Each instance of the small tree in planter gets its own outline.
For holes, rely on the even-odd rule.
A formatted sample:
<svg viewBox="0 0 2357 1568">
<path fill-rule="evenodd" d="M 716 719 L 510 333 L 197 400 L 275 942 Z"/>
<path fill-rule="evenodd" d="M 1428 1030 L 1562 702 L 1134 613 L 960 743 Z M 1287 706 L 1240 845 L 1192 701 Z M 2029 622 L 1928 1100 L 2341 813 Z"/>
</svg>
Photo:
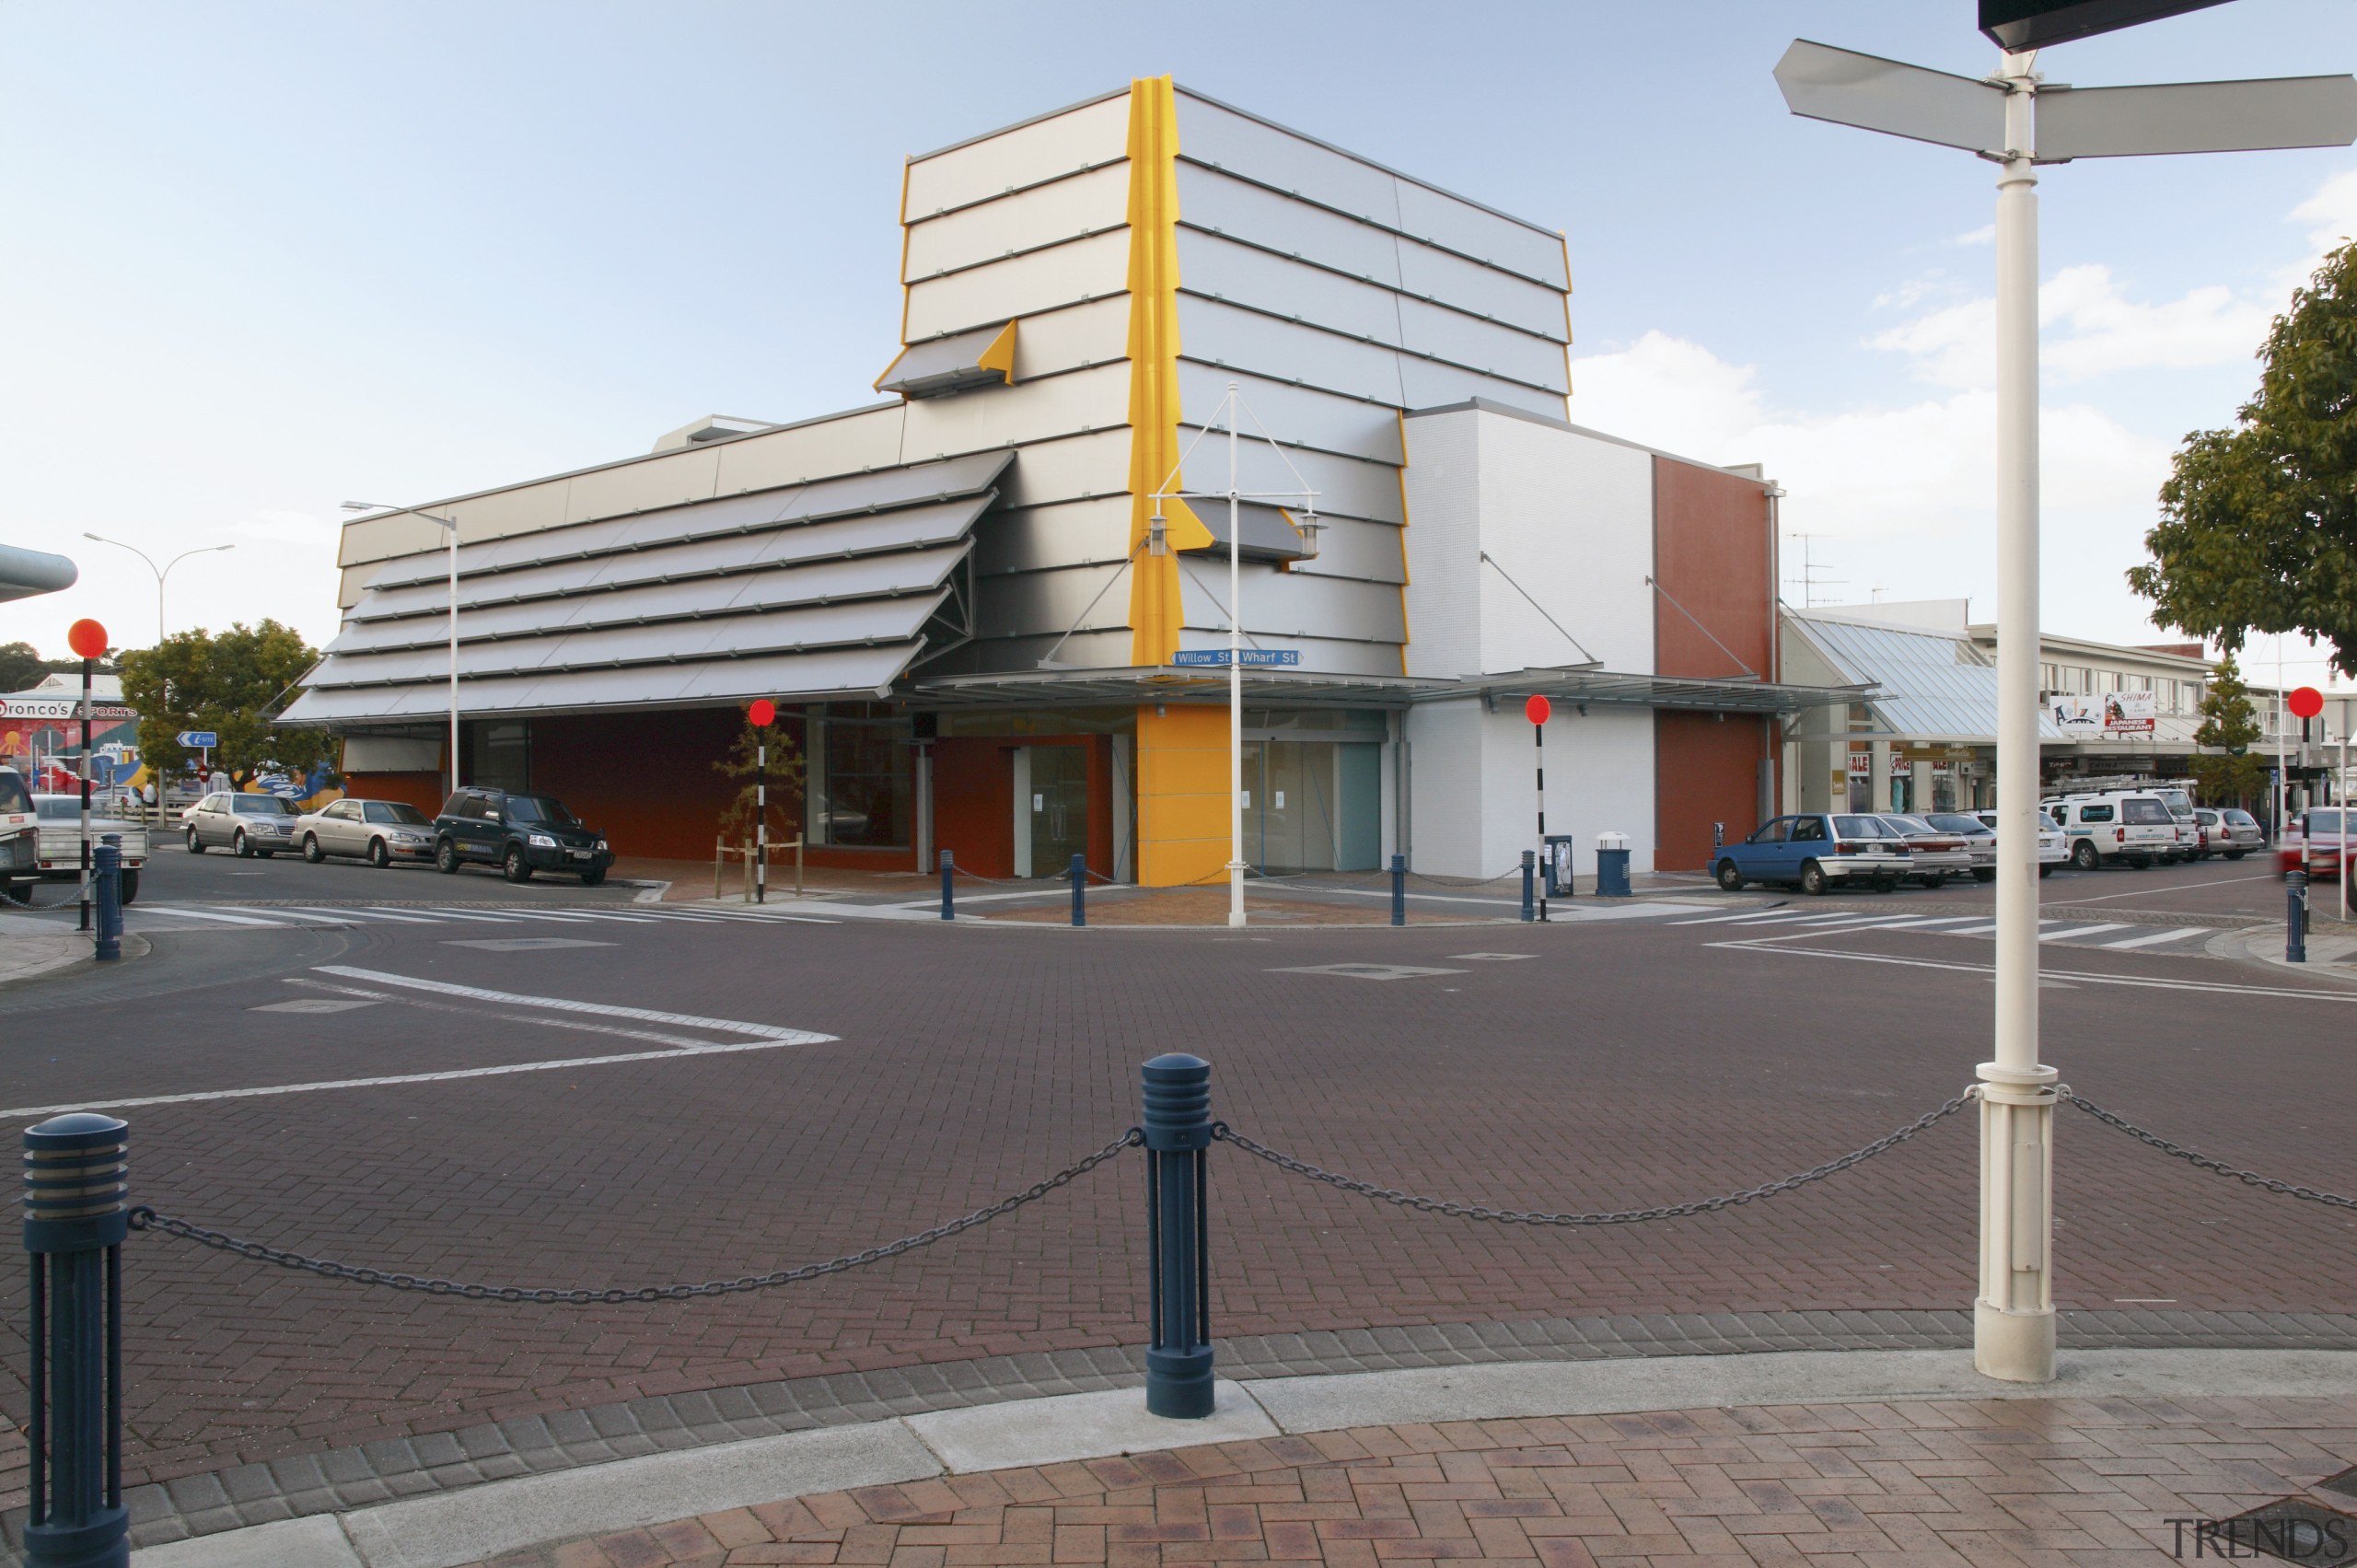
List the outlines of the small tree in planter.
<svg viewBox="0 0 2357 1568">
<path fill-rule="evenodd" d="M 766 735 L 767 748 L 768 841 L 772 846 L 799 837 L 798 811 L 806 770 L 800 751 L 782 727 L 773 725 L 764 731 L 746 719 L 726 757 L 713 765 L 724 776 L 739 782 L 740 786 L 720 815 L 718 829 L 724 842 L 751 846 L 756 837 L 756 802 L 757 749 Z"/>
</svg>

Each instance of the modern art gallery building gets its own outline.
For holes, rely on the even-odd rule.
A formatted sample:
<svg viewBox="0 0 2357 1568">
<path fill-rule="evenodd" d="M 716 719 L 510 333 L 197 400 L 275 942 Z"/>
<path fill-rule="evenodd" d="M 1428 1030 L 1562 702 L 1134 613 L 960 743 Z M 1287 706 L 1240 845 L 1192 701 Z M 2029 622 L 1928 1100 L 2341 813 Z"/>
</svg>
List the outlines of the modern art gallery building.
<svg viewBox="0 0 2357 1568">
<path fill-rule="evenodd" d="M 775 699 L 807 770 L 801 821 L 819 863 L 917 870 L 946 848 L 983 875 L 1053 875 L 1077 852 L 1101 875 L 1161 886 L 1217 879 L 1229 853 L 1227 645 L 1231 450 L 1239 491 L 1247 859 L 1270 870 L 1376 868 L 1396 852 L 1424 874 L 1490 877 L 1534 845 L 1533 738 L 1523 700 L 1548 694 L 1549 830 L 1574 834 L 1588 867 L 1598 831 L 1627 833 L 1638 869 L 1701 867 L 1717 827 L 1736 835 L 1774 807 L 1782 718 L 1854 693 L 1780 684 L 1773 488 L 1759 473 L 1684 460 L 1568 424 L 1568 261 L 1562 237 L 1161 80 L 1155 79 L 908 161 L 903 191 L 903 320 L 879 338 L 877 401 L 792 424 L 712 418 L 670 434 L 644 456 L 352 521 L 342 537 L 343 629 L 285 718 L 340 731 L 350 787 L 438 805 L 448 685 L 445 517 L 458 522 L 462 773 L 470 782 L 556 791 L 630 855 L 708 856 L 728 782 L 714 771 L 755 697 Z"/>
</svg>

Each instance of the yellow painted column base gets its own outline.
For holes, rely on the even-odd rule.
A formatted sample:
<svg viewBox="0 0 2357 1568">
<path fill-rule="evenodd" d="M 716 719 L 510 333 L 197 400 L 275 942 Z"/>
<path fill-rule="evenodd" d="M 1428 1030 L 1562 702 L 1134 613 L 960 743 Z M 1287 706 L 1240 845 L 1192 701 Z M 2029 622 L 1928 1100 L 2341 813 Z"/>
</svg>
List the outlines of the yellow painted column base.
<svg viewBox="0 0 2357 1568">
<path fill-rule="evenodd" d="M 1137 720 L 1137 843 L 1140 883 L 1151 887 L 1222 884 L 1231 846 L 1228 714 L 1224 706 L 1170 704 L 1159 714 L 1152 704 L 1140 706 Z"/>
</svg>

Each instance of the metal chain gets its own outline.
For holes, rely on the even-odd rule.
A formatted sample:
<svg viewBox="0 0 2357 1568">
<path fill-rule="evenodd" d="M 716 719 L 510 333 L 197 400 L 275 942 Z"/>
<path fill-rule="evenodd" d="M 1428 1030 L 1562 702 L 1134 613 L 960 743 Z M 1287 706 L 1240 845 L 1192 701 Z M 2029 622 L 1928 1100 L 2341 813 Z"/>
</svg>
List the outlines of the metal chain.
<svg viewBox="0 0 2357 1568">
<path fill-rule="evenodd" d="M 1509 1224 L 1562 1226 L 1595 1226 L 1640 1223 L 1710 1213 L 1774 1195 L 1829 1177 L 1888 1150 L 1960 1109 L 1975 1097 L 1969 1089 L 1900 1129 L 1840 1158 L 1797 1175 L 1733 1193 L 1678 1204 L 1631 1211 L 1556 1214 L 1504 1210 L 1408 1194 L 1336 1174 L 1266 1147 L 1218 1121 L 1213 1124 L 1212 1136 L 1293 1173 L 1334 1187 L 1407 1208 L 1453 1217 Z"/>
<path fill-rule="evenodd" d="M 2357 1209 L 2357 1200 L 2297 1185 L 2235 1167 L 2165 1139 L 2096 1106 L 2064 1087 L 2058 1090 L 2058 1098 L 2073 1104 L 2102 1122 L 2126 1133 L 2143 1144 L 2202 1168 L 2275 1193 L 2345 1208 Z"/>
<path fill-rule="evenodd" d="M 318 1259 L 225 1235 L 141 1206 L 130 1211 L 129 1224 L 134 1230 L 156 1230 L 247 1258 L 353 1283 L 476 1300 L 566 1305 L 649 1302 L 728 1295 L 794 1283 L 886 1260 L 995 1220 L 1064 1186 L 1144 1139 L 1142 1129 L 1132 1128 L 1107 1145 L 1008 1198 L 911 1237 L 830 1260 L 770 1273 L 688 1284 L 598 1289 L 562 1289 L 493 1285 L 394 1272 Z"/>
</svg>

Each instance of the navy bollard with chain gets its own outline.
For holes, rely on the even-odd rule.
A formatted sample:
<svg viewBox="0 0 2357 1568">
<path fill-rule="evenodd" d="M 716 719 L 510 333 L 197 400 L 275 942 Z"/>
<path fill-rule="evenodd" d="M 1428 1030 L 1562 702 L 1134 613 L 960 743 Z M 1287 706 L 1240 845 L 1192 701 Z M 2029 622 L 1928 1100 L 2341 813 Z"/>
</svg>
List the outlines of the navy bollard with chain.
<svg viewBox="0 0 2357 1568">
<path fill-rule="evenodd" d="M 1535 851 L 1522 851 L 1521 863 L 1522 894 L 1520 918 L 1525 922 L 1534 922 L 1537 917 L 1535 896 Z"/>
<path fill-rule="evenodd" d="M 24 1543 L 27 1568 L 128 1568 L 127 1516 L 121 1498 L 121 1381 L 120 1248 L 127 1230 L 127 1123 L 90 1112 L 55 1117 L 24 1132 L 26 1182 L 24 1243 L 30 1260 L 29 1470 L 30 1500 Z"/>
<path fill-rule="evenodd" d="M 1394 854 L 1390 859 L 1390 923 L 1395 926 L 1405 925 L 1404 885 L 1405 884 L 1405 855 Z"/>
<path fill-rule="evenodd" d="M 1190 1054 L 1168 1053 L 1146 1062 L 1142 1068 L 1148 1222 L 1150 1343 L 1147 1354 L 1146 1407 L 1151 1414 L 1182 1419 L 1207 1418 L 1213 1409 L 1213 1355 L 1208 1324 L 1206 1159 L 1212 1134 L 1208 1063 Z"/>
<path fill-rule="evenodd" d="M 1087 873 L 1085 855 L 1076 854 L 1070 857 L 1068 873 L 1072 885 L 1071 924 L 1077 927 L 1086 924 L 1085 899 Z"/>
<path fill-rule="evenodd" d="M 2285 876 L 2287 900 L 2286 962 L 2305 963 L 2306 959 L 2306 943 L 2308 873 L 2302 870 L 2291 870 Z"/>
<path fill-rule="evenodd" d="M 120 959 L 123 920 L 120 896 L 122 867 L 121 834 L 108 832 L 95 851 L 96 914 L 94 958 L 99 960 Z"/>
<path fill-rule="evenodd" d="M 954 898 L 953 893 L 954 856 L 952 851 L 945 849 L 939 852 L 939 867 L 941 881 L 941 919 L 950 921 L 954 919 Z"/>
</svg>

